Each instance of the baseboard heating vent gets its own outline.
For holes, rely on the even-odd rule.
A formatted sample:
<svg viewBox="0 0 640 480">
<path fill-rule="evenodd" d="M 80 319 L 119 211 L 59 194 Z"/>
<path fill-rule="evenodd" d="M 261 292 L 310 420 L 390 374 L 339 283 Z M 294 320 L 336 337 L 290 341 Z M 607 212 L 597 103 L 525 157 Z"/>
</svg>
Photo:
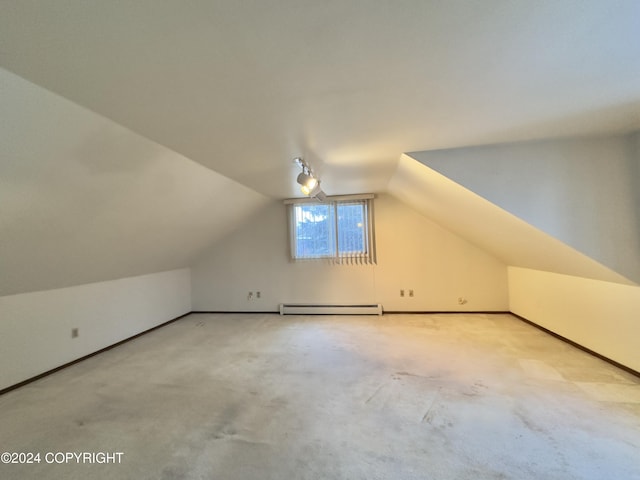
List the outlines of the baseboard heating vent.
<svg viewBox="0 0 640 480">
<path fill-rule="evenodd" d="M 280 315 L 295 314 L 304 314 L 309 315 L 314 314 L 341 315 L 383 315 L 382 304 L 367 304 L 345 305 L 302 304 L 280 304 Z"/>
</svg>

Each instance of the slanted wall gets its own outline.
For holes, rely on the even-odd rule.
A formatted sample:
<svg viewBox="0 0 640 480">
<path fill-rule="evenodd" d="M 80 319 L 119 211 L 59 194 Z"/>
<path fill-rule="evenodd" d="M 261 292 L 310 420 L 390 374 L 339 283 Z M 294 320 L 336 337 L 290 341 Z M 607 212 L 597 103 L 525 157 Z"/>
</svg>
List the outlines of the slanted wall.
<svg viewBox="0 0 640 480">
<path fill-rule="evenodd" d="M 0 68 L 0 103 L 2 110 L 0 130 L 0 296 L 72 286 L 187 267 L 198 252 L 241 223 L 266 201 L 265 197 L 115 123 Z"/>
<path fill-rule="evenodd" d="M 638 134 L 621 136 L 552 140 L 410 153 L 411 157 L 539 229 L 636 283 L 640 282 L 640 220 L 639 207 L 640 176 L 638 172 Z"/>
</svg>

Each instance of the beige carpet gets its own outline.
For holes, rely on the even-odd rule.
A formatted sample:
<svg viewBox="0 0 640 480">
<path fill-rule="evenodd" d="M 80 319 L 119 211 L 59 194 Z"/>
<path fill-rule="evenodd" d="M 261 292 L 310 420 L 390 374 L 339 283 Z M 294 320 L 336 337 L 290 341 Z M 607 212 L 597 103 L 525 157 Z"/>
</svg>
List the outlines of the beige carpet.
<svg viewBox="0 0 640 480">
<path fill-rule="evenodd" d="M 193 315 L 0 397 L 0 451 L 40 453 L 40 464 L 0 464 L 1 479 L 240 479 L 245 480 L 342 479 L 558 479 L 640 479 L 640 379 L 541 332 L 507 314 L 391 315 L 376 317 L 246 315 Z M 94 463 L 108 454 L 120 453 L 118 462 Z"/>
</svg>

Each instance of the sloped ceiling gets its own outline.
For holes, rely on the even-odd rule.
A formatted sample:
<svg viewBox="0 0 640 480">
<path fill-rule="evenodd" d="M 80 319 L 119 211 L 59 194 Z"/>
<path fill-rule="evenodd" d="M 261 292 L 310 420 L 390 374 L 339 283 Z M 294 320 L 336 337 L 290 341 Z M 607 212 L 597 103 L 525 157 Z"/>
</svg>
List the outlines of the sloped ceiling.
<svg viewBox="0 0 640 480">
<path fill-rule="evenodd" d="M 560 136 L 624 133 L 640 129 L 640 2 L 633 0 L 449 1 L 445 2 L 368 0 L 182 1 L 87 2 L 83 0 L 0 0 L 0 145 L 0 295 L 77 284 L 186 266 L 202 250 L 269 200 L 299 195 L 292 158 L 303 155 L 320 177 L 328 194 L 389 191 L 449 226 L 451 222 L 434 207 L 424 208 L 430 197 L 414 198 L 431 180 L 409 190 L 407 173 L 411 168 L 401 153 Z M 541 265 L 545 253 L 523 238 L 528 250 L 515 251 L 504 238 L 475 237 L 471 227 L 465 234 L 509 263 Z M 569 263 L 559 255 L 557 261 L 569 273 L 592 275 L 599 267 Z M 615 274 L 600 272 L 601 277 L 622 280 Z"/>
<path fill-rule="evenodd" d="M 640 128 L 640 41 L 640 3 L 635 0 L 494 0 L 476 1 L 374 0 L 176 1 L 90 2 L 83 0 L 24 0 L 3 2 L 0 23 L 0 66 L 90 109 L 146 137 L 266 195 L 281 198 L 297 195 L 293 157 L 303 155 L 322 178 L 326 193 L 335 194 L 384 190 L 402 152 L 417 151 L 566 135 L 631 131 Z"/>
<path fill-rule="evenodd" d="M 640 190 L 640 159 L 634 141 L 638 134 L 630 135 L 538 141 L 410 153 L 411 157 L 552 237 L 632 280 L 640 284 L 640 204 L 638 194 Z M 424 189 L 424 195 L 431 195 L 430 190 Z M 487 228 L 496 228 L 489 223 Z"/>
<path fill-rule="evenodd" d="M 0 296 L 17 293 L 55 288 L 185 267 L 201 250 L 241 223 L 268 200 L 262 195 L 83 108 L 0 69 L 0 84 L 2 91 L 0 134 Z"/>
<path fill-rule="evenodd" d="M 612 282 L 627 284 L 634 284 L 633 282 L 554 237 L 531 225 L 475 193 L 407 155 L 403 155 L 399 162 L 398 168 L 389 185 L 389 192 L 428 217 L 484 249 L 508 265 L 560 273 Z"/>
</svg>

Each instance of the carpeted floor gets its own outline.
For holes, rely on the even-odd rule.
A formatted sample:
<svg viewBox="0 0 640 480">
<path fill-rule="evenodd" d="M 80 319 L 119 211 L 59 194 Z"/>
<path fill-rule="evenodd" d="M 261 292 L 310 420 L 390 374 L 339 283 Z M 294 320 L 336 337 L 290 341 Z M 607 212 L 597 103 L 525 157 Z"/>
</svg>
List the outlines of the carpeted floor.
<svg viewBox="0 0 640 480">
<path fill-rule="evenodd" d="M 227 480 L 350 479 L 470 479 L 558 479 L 640 479 L 640 379 L 564 343 L 507 314 L 386 315 L 381 317 L 251 315 L 247 314 L 195 314 L 0 397 L 0 451 L 39 454 L 39 464 L 0 464 L 1 479 L 216 479 Z"/>
</svg>

